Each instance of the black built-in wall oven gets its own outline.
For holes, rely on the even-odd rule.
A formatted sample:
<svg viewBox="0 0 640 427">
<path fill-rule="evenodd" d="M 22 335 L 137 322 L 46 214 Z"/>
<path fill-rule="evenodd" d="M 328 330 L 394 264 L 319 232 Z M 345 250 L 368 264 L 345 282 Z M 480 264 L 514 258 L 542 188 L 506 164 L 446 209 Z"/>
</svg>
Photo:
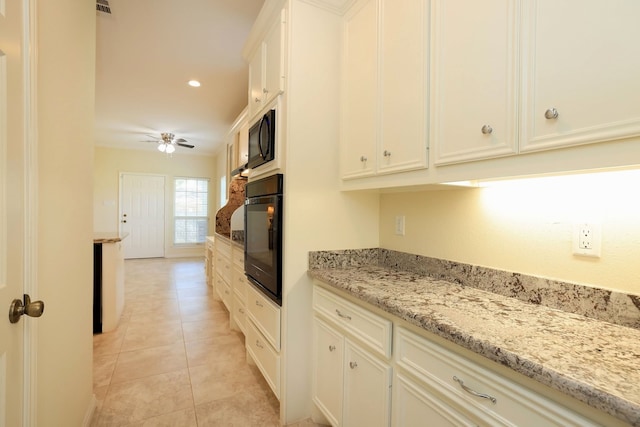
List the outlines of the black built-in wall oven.
<svg viewBox="0 0 640 427">
<path fill-rule="evenodd" d="M 282 305 L 282 220 L 283 198 L 283 174 L 276 174 L 257 181 L 252 181 L 246 184 L 245 219 L 245 273 L 249 281 L 257 287 L 266 295 L 278 304 Z"/>
</svg>

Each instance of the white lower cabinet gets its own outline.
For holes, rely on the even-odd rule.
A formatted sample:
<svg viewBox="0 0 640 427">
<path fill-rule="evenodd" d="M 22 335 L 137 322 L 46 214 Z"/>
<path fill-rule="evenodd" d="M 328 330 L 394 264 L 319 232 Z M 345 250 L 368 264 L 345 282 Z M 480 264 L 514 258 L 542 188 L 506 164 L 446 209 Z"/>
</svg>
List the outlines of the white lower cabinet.
<svg viewBox="0 0 640 427">
<path fill-rule="evenodd" d="M 433 427 L 466 426 L 475 426 L 478 425 L 462 414 L 454 407 L 431 390 L 427 389 L 425 385 L 400 372 L 395 371 L 393 387 L 393 426 L 414 427 L 422 427 L 426 425 Z"/>
<path fill-rule="evenodd" d="M 455 351 L 455 346 L 442 345 L 426 331 L 415 331 L 402 320 L 386 313 L 378 314 L 316 283 L 313 292 L 313 402 L 333 426 L 449 427 L 454 426 L 517 426 L 521 427 L 554 426 L 594 427 L 604 425 L 619 425 L 605 414 L 592 410 L 566 396 L 557 395 L 555 400 L 537 391 L 537 385 L 528 386 L 526 377 L 521 382 L 490 368 L 491 362 L 476 361 L 463 350 Z M 390 340 L 393 339 L 393 353 Z"/>
<path fill-rule="evenodd" d="M 260 370 L 276 397 L 280 399 L 280 338 L 281 334 L 280 327 L 281 311 L 279 307 L 251 285 L 247 283 L 246 315 L 245 326 L 246 334 L 245 344 L 248 354 Z"/>
<path fill-rule="evenodd" d="M 364 311 L 349 302 L 316 287 L 314 291 L 314 356 L 313 379 L 313 401 L 333 426 L 388 426 L 390 421 L 392 368 L 387 360 L 379 355 L 390 354 L 390 343 L 385 339 L 384 333 L 378 341 L 360 331 L 378 330 L 379 324 L 387 324 L 386 330 L 390 331 L 391 322 L 369 312 L 366 317 L 357 316 Z M 337 313 L 338 317 L 322 317 L 330 313 Z M 381 342 L 386 342 L 388 349 Z"/>
<path fill-rule="evenodd" d="M 409 424 L 403 423 L 415 414 L 435 415 L 440 421 L 440 425 L 433 420 L 433 426 L 468 425 L 493 426 L 570 426 L 581 427 L 598 425 L 577 413 L 531 390 L 477 364 L 468 359 L 402 327 L 398 327 L 395 331 L 394 359 L 396 368 L 395 382 L 401 390 L 396 390 L 394 405 L 394 426 L 416 425 L 411 420 Z M 410 381 L 409 376 L 416 379 Z M 415 398 L 420 395 L 422 399 Z"/>
</svg>

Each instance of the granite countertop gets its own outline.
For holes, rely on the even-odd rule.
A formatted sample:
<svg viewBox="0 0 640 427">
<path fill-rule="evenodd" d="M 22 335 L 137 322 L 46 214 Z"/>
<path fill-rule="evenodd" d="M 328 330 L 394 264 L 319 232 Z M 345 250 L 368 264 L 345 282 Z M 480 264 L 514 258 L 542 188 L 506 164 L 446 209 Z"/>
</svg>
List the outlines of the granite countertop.
<svg viewBox="0 0 640 427">
<path fill-rule="evenodd" d="M 107 232 L 99 232 L 94 234 L 94 243 L 104 244 L 105 243 L 116 243 L 121 241 L 127 237 L 129 233 Z"/>
<path fill-rule="evenodd" d="M 573 397 L 635 426 L 640 426 L 640 330 L 610 323 L 544 306 L 531 304 L 490 292 L 415 273 L 401 271 L 381 266 L 368 265 L 354 267 L 309 269 L 310 276 L 411 323 Z"/>
</svg>

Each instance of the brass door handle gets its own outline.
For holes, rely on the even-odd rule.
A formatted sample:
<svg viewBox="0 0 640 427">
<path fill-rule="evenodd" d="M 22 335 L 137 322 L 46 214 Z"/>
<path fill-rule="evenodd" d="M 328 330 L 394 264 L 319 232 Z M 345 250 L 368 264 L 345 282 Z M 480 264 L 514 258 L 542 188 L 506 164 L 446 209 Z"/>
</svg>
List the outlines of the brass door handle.
<svg viewBox="0 0 640 427">
<path fill-rule="evenodd" d="M 37 301 L 31 302 L 29 295 L 25 294 L 23 296 L 23 300 L 18 299 L 14 299 L 11 304 L 9 314 L 9 319 L 11 323 L 17 323 L 21 316 L 25 314 L 30 317 L 39 317 L 43 314 L 44 308 L 44 303 L 41 301 Z"/>
</svg>

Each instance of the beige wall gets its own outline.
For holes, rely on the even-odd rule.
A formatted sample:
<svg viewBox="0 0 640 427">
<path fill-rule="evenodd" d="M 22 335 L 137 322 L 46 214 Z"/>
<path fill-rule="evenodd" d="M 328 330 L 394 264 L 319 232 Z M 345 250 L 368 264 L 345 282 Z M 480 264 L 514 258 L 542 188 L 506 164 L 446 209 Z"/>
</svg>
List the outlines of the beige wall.
<svg viewBox="0 0 640 427">
<path fill-rule="evenodd" d="M 32 295 L 45 302 L 44 315 L 36 320 L 23 320 L 37 327 L 37 402 L 37 426 L 81 426 L 88 418 L 94 405 L 92 385 L 92 298 L 93 262 L 92 191 L 95 53 L 95 7 L 93 3 L 74 0 L 47 1 L 37 1 L 37 45 L 38 179 L 37 278 L 38 295 Z"/>
<path fill-rule="evenodd" d="M 120 173 L 137 173 L 162 175 L 166 177 L 165 207 L 166 211 L 165 248 L 165 257 L 203 255 L 203 247 L 173 247 L 172 242 L 173 228 L 171 219 L 173 210 L 173 177 L 189 177 L 208 178 L 210 182 L 209 217 L 209 234 L 213 234 L 213 229 L 215 225 L 215 216 L 218 185 L 216 175 L 216 163 L 214 157 L 175 153 L 170 156 L 156 151 L 128 150 L 103 147 L 96 147 L 94 162 L 94 194 L 93 198 L 94 216 L 93 226 L 96 232 L 114 232 L 118 230 L 119 220 L 119 179 Z"/>
<path fill-rule="evenodd" d="M 640 272 L 638 265 L 640 254 L 640 200 L 637 196 L 637 184 L 640 180 L 640 171 L 629 171 L 616 173 L 585 176 L 571 176 L 499 183 L 486 188 L 381 195 L 380 240 L 381 247 L 440 258 L 633 293 L 640 294 Z M 572 254 L 573 226 L 581 222 L 596 222 L 602 225 L 602 258 L 581 257 Z M 395 215 L 406 215 L 406 236 L 394 235 Z"/>
<path fill-rule="evenodd" d="M 284 208 L 283 349 L 283 405 L 281 409 L 281 420 L 289 423 L 309 416 L 311 412 L 311 333 L 312 327 L 311 296 L 312 283 L 307 275 L 309 251 L 350 248 L 378 247 L 378 195 L 370 193 L 341 193 L 338 166 L 338 111 L 335 107 L 338 96 L 338 84 L 339 50 L 341 21 L 339 17 L 301 1 L 293 1 L 290 15 L 291 22 L 290 51 L 296 65 L 296 70 L 289 70 L 288 105 L 284 105 L 288 124 L 285 139 L 286 159 Z M 321 39 L 315 34 L 325 34 Z"/>
</svg>

